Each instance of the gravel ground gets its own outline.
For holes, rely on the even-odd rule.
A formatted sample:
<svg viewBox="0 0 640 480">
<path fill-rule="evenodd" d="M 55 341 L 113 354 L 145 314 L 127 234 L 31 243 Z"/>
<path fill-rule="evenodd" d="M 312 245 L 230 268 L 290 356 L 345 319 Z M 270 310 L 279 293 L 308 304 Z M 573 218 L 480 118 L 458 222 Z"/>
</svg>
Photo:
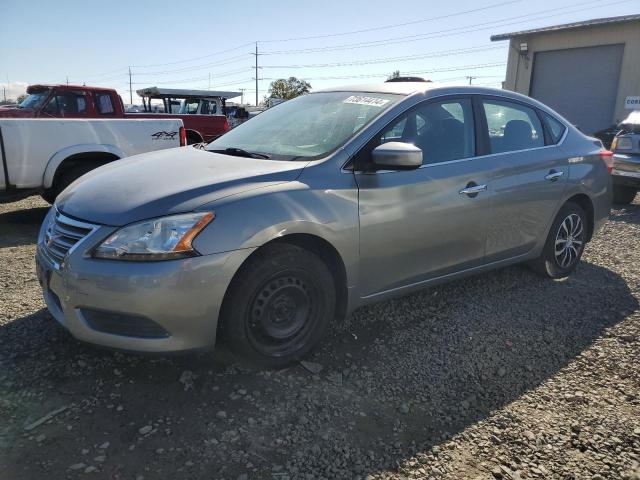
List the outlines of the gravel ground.
<svg viewBox="0 0 640 480">
<path fill-rule="evenodd" d="M 554 282 L 541 279 L 522 267 L 509 268 L 430 289 L 418 294 L 364 308 L 335 328 L 309 363 L 277 372 L 245 370 L 221 349 L 214 354 L 162 357 L 137 356 L 102 350 L 77 343 L 45 312 L 34 270 L 34 241 L 47 206 L 36 197 L 0 207 L 0 479 L 72 478 L 145 479 L 292 479 L 331 478 L 390 479 L 438 478 L 459 479 L 640 479 L 640 204 L 614 210 L 601 234 L 587 247 L 582 264 L 568 281 Z"/>
</svg>

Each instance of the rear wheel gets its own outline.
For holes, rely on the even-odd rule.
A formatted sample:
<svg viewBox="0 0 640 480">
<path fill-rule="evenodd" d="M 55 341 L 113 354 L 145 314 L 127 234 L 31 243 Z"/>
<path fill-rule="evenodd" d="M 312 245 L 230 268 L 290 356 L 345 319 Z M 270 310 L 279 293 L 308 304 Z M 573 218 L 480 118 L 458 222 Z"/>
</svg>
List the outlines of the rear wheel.
<svg viewBox="0 0 640 480">
<path fill-rule="evenodd" d="M 41 196 L 46 201 L 51 204 L 53 204 L 57 196 L 72 183 L 78 178 L 101 165 L 93 162 L 87 162 L 85 163 L 78 164 L 66 169 L 59 175 L 57 175 L 51 187 L 43 192 Z"/>
<path fill-rule="evenodd" d="M 560 210 L 550 230 L 540 257 L 530 263 L 532 268 L 541 275 L 556 279 L 567 277 L 575 268 L 579 262 L 585 247 L 587 236 L 587 220 L 585 212 L 577 203 L 567 202 Z"/>
<path fill-rule="evenodd" d="M 221 319 L 221 329 L 222 339 L 233 351 L 257 366 L 272 368 L 280 368 L 300 359 L 316 347 L 334 315 L 336 299 L 333 277 L 324 262 L 315 254 L 296 246 L 285 244 L 269 246 L 242 269 L 232 283 L 224 303 Z"/>
<path fill-rule="evenodd" d="M 613 202 L 617 204 L 627 205 L 633 202 L 638 191 L 636 188 L 627 186 L 614 186 L 613 193 Z"/>
</svg>

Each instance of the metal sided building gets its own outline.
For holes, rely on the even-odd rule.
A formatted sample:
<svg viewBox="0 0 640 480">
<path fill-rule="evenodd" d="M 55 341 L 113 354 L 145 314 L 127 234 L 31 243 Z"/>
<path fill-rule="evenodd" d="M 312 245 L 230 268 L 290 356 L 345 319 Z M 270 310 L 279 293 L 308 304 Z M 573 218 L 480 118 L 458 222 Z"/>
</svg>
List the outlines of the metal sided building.
<svg viewBox="0 0 640 480">
<path fill-rule="evenodd" d="M 622 120 L 634 109 L 640 109 L 640 14 L 584 21 L 491 36 L 492 41 L 510 40 L 506 77 L 503 87 L 535 98 L 552 107 L 586 133 L 592 134 Z"/>
</svg>

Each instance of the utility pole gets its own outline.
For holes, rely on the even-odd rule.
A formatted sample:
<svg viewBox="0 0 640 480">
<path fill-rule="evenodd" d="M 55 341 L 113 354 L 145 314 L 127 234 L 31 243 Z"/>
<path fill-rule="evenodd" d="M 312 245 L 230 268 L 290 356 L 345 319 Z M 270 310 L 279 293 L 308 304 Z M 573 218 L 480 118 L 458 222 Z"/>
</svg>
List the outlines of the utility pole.
<svg viewBox="0 0 640 480">
<path fill-rule="evenodd" d="M 130 95 L 130 105 L 133 105 L 132 96 L 132 76 L 131 67 L 129 67 L 128 70 L 129 77 Z"/>
<path fill-rule="evenodd" d="M 465 79 L 466 77 L 469 81 L 469 85 L 472 85 L 472 80 L 478 78 L 474 76 L 466 76 Z"/>
<path fill-rule="evenodd" d="M 252 55 L 255 55 L 255 105 L 258 106 L 258 97 L 259 93 L 258 92 L 259 85 L 258 83 L 259 79 L 258 72 L 259 68 L 258 63 L 258 59 L 259 55 L 258 50 L 258 43 L 256 40 L 255 45 L 255 53 Z"/>
<path fill-rule="evenodd" d="M 7 99 L 6 94 L 6 88 L 4 84 L 3 87 L 3 98 L 5 103 Z"/>
<path fill-rule="evenodd" d="M 239 89 L 241 93 L 241 104 L 244 104 L 244 93 L 246 89 L 247 88 L 241 88 Z"/>
<path fill-rule="evenodd" d="M 67 75 L 66 78 L 66 84 L 69 85 L 69 79 Z"/>
</svg>

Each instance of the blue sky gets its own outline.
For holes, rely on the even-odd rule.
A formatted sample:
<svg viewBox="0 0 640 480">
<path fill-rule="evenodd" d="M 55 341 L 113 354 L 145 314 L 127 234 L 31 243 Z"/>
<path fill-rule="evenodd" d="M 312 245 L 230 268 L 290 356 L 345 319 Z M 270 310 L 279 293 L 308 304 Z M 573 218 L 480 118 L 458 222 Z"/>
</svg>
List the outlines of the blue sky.
<svg viewBox="0 0 640 480">
<path fill-rule="evenodd" d="M 463 0 L 455 2 L 370 0 L 365 2 L 326 0 L 319 2 L 289 1 L 218 1 L 192 0 L 182 3 L 157 1 L 122 1 L 98 2 L 69 0 L 29 2 L 22 0 L 1 0 L 0 8 L 0 85 L 9 86 L 9 95 L 15 95 L 34 83 L 75 83 L 116 88 L 128 104 L 128 67 L 132 66 L 133 90 L 152 85 L 179 88 L 209 88 L 221 90 L 245 90 L 245 101 L 255 102 L 253 42 L 258 41 L 260 70 L 259 99 L 264 96 L 272 79 L 293 76 L 306 79 L 316 88 L 355 83 L 383 81 L 394 69 L 448 83 L 468 83 L 467 76 L 474 76 L 473 83 L 499 87 L 504 75 L 508 42 L 490 42 L 489 37 L 494 34 L 601 17 L 640 13 L 639 0 Z"/>
</svg>

